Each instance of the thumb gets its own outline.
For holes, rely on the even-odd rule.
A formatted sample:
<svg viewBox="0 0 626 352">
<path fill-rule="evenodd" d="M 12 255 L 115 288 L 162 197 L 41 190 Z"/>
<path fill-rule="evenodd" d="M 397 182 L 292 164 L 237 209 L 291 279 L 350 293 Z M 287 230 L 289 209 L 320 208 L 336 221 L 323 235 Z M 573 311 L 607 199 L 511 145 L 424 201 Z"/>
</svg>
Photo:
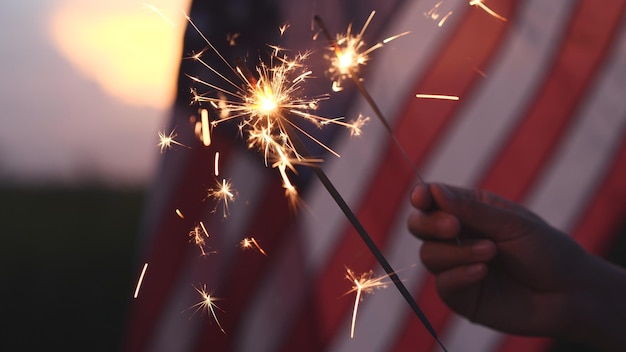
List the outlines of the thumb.
<svg viewBox="0 0 626 352">
<path fill-rule="evenodd" d="M 469 230 L 474 236 L 485 237 L 498 241 L 508 240 L 519 236 L 542 222 L 540 218 L 523 207 L 513 202 L 486 191 L 465 189 L 442 184 L 430 184 L 432 198 L 437 207 L 443 211 L 453 215 L 459 220 L 464 231 Z"/>
</svg>

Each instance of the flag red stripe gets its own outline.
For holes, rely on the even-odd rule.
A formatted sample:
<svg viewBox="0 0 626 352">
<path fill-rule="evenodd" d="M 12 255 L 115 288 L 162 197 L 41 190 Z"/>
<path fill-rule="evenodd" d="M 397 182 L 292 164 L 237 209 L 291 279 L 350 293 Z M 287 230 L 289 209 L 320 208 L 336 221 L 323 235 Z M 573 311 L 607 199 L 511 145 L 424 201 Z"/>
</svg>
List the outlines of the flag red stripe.
<svg viewBox="0 0 626 352">
<path fill-rule="evenodd" d="M 587 208 L 583 219 L 576 227 L 573 233 L 574 238 L 586 249 L 591 252 L 600 255 L 605 255 L 611 242 L 618 233 L 626 220 L 624 212 L 626 208 L 626 137 L 626 130 L 623 134 L 621 149 L 617 155 L 611 171 L 606 179 L 601 182 L 601 186 Z"/>
<path fill-rule="evenodd" d="M 520 200 L 537 177 L 542 167 L 546 164 L 574 116 L 583 96 L 590 87 L 590 83 L 605 57 L 622 18 L 623 1 L 608 1 L 599 6 L 597 2 L 587 0 L 579 3 L 567 33 L 567 37 L 542 88 L 538 93 L 535 101 L 529 108 L 519 126 L 513 130 L 513 134 L 504 147 L 500 149 L 500 154 L 480 184 L 483 188 L 513 200 Z"/>
</svg>

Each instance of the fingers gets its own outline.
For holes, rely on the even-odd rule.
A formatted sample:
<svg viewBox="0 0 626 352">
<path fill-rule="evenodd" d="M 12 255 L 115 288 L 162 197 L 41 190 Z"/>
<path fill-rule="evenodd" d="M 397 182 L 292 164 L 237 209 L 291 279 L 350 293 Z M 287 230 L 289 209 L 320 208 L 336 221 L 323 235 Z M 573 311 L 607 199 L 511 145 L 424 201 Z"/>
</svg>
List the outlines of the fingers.
<svg viewBox="0 0 626 352">
<path fill-rule="evenodd" d="M 437 208 L 436 212 L 445 213 L 456 219 L 458 223 L 463 225 L 463 229 L 497 241 L 509 239 L 537 224 L 541 220 L 523 207 L 488 192 L 458 188 L 441 184 L 432 184 L 427 185 L 423 184 L 416 186 L 411 195 L 411 203 L 422 212 Z M 409 222 L 409 227 L 419 238 L 445 236 L 450 233 L 438 229 L 436 222 L 444 216 L 440 215 L 430 217 L 411 214 Z M 421 208 L 427 204 L 430 208 Z"/>
<path fill-rule="evenodd" d="M 459 267 L 440 273 L 436 278 L 436 286 L 441 295 L 444 300 L 449 301 L 451 297 L 455 295 L 459 290 L 480 282 L 487 274 L 488 269 L 486 265 L 482 263 Z"/>
<path fill-rule="evenodd" d="M 418 183 L 413 189 L 410 196 L 411 204 L 417 209 L 424 211 L 430 210 L 433 205 L 432 196 L 431 196 L 428 184 L 424 183 Z"/>
<path fill-rule="evenodd" d="M 448 240 L 453 239 L 459 236 L 461 229 L 460 223 L 456 217 L 450 214 L 440 211 L 425 212 L 417 211 L 409 214 L 408 224 L 409 230 L 417 237 L 424 240 Z"/>
<path fill-rule="evenodd" d="M 489 240 L 472 240 L 464 242 L 461 247 L 455 242 L 425 241 L 420 250 L 420 258 L 426 268 L 431 272 L 435 274 L 439 274 L 459 267 L 463 267 L 475 264 L 486 263 L 493 259 L 496 255 L 497 251 L 495 243 Z"/>
</svg>

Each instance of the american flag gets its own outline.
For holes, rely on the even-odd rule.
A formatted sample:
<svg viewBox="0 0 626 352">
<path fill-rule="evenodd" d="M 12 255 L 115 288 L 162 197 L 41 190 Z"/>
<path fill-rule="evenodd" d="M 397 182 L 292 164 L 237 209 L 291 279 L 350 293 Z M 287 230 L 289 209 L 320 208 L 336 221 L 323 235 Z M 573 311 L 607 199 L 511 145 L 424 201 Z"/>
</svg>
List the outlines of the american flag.
<svg viewBox="0 0 626 352">
<path fill-rule="evenodd" d="M 372 9 L 378 11 L 364 38 L 372 43 L 408 30 L 412 33 L 376 51 L 362 73 L 366 87 L 388 119 L 396 136 L 426 180 L 488 190 L 523 204 L 572 237 L 592 253 L 604 256 L 626 218 L 626 0 L 555 0 L 484 0 L 485 5 L 508 20 L 502 21 L 464 0 L 422 1 L 290 1 L 265 7 L 253 1 L 247 11 L 218 1 L 194 2 L 190 16 L 210 35 L 222 36 L 253 17 L 252 29 L 241 34 L 242 41 L 272 42 L 263 36 L 287 20 L 291 25 L 280 44 L 293 49 L 308 49 L 313 32 L 309 25 L 313 13 L 323 17 L 329 28 L 342 32 L 351 21 L 357 30 Z M 385 274 L 322 185 L 304 171 L 301 177 L 302 208 L 297 212 L 290 210 L 276 170 L 264 168 L 262 157 L 247 150 L 235 134 L 215 132 L 212 148 L 202 148 L 187 125 L 190 82 L 181 75 L 179 103 L 169 126 L 177 130 L 180 142 L 193 148 L 165 152 L 148 204 L 139 260 L 150 263 L 138 298 L 132 301 L 126 351 L 437 351 L 441 350 L 393 286 L 366 296 L 361 304 L 354 338 L 349 338 L 353 296 L 343 296 L 351 287 L 344 270 Z M 418 177 L 382 126 L 373 119 L 358 139 L 341 133 L 326 137 L 342 158 L 327 156 L 322 166 L 415 298 L 449 351 L 549 351 L 552 340 L 507 335 L 473 324 L 451 312 L 437 296 L 432 276 L 419 264 L 420 242 L 409 234 L 405 224 L 410 209 L 408 196 Z M 220 151 L 221 174 L 231 179 L 239 194 L 227 219 L 211 212 L 214 205 L 204 199 L 214 181 L 212 160 L 215 151 Z M 202 299 L 194 288 L 205 284 L 219 298 L 217 315 L 225 333 L 208 317 L 189 308 Z M 374 114 L 354 90 L 346 91 L 331 108 L 350 116 Z M 202 257 L 186 235 L 200 220 L 206 223 L 211 237 L 206 242 L 216 253 Z M 269 255 L 240 251 L 239 241 L 253 235 Z M 415 93 L 458 95 L 458 102 L 416 99 Z M 428 14 L 434 7 L 441 15 L 451 14 L 442 26 Z M 186 50 L 190 50 L 193 32 L 186 32 Z M 235 9 L 242 16 L 238 21 L 229 19 Z M 186 63 L 180 73 L 192 73 L 193 68 Z M 185 219 L 178 218 L 174 209 L 180 209 Z"/>
</svg>

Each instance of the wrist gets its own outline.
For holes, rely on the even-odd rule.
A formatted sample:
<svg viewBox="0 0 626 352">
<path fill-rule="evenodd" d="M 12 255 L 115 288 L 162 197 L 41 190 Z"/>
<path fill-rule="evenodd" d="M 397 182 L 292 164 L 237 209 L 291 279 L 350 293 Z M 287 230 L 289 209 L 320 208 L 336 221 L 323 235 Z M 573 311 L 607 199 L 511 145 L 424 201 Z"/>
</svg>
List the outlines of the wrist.
<svg viewBox="0 0 626 352">
<path fill-rule="evenodd" d="M 589 259 L 580 272 L 582 279 L 579 286 L 574 290 L 571 301 L 569 316 L 566 329 L 563 333 L 565 339 L 583 343 L 603 351 L 626 351 L 626 271 L 612 264 L 589 254 Z"/>
</svg>

